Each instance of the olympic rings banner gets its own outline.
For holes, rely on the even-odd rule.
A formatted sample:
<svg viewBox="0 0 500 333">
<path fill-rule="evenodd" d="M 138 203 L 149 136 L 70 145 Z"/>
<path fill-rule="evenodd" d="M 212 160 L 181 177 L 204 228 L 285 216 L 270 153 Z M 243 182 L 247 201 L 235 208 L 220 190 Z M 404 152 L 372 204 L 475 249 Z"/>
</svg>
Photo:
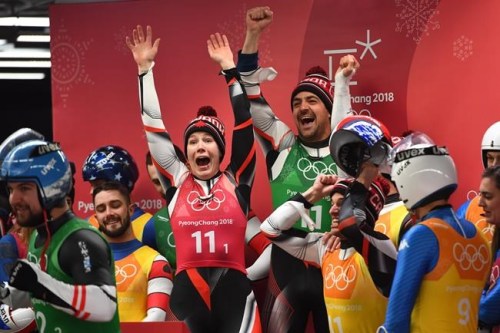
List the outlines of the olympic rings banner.
<svg viewBox="0 0 500 333">
<path fill-rule="evenodd" d="M 394 136 L 408 129 L 426 132 L 440 145 L 446 145 L 458 166 L 459 188 L 453 199 L 456 205 L 474 195 L 479 183 L 481 169 L 480 144 L 482 135 L 488 126 L 499 119 L 497 83 L 499 46 L 495 41 L 500 34 L 500 27 L 497 23 L 500 2 L 493 0 L 477 2 L 466 0 L 365 0 L 349 1 L 305 0 L 292 2 L 271 0 L 267 2 L 275 14 L 274 23 L 263 36 L 260 46 L 260 61 L 263 66 L 273 66 L 279 73 L 275 81 L 263 84 L 263 92 L 277 115 L 295 131 L 290 108 L 290 93 L 309 67 L 319 65 L 326 69 L 332 79 L 341 55 L 354 54 L 362 64 L 351 85 L 353 109 L 360 114 L 372 115 L 386 124 Z M 208 58 L 206 41 L 210 33 L 219 32 L 227 35 L 235 53 L 241 47 L 245 32 L 244 17 L 247 9 L 264 3 L 255 1 L 239 2 L 224 0 L 213 2 L 189 0 L 183 1 L 142 0 L 78 4 L 54 4 L 50 10 L 51 31 L 53 115 L 54 137 L 77 165 L 75 209 L 80 216 L 89 216 L 92 212 L 90 189 L 81 179 L 81 167 L 86 156 L 99 145 L 118 144 L 132 153 L 140 167 L 141 175 L 132 197 L 144 209 L 155 212 L 163 204 L 149 181 L 144 163 L 147 146 L 141 123 L 138 96 L 137 68 L 124 41 L 137 24 L 153 26 L 153 36 L 162 38 L 155 68 L 156 85 L 166 125 L 174 141 L 182 147 L 184 127 L 195 115 L 200 106 L 210 104 L 216 109 L 228 128 L 226 141 L 230 143 L 232 116 L 225 83 L 219 75 L 217 65 Z M 259 149 L 257 174 L 253 194 L 252 206 L 262 220 L 271 212 L 271 196 L 263 157 Z"/>
</svg>

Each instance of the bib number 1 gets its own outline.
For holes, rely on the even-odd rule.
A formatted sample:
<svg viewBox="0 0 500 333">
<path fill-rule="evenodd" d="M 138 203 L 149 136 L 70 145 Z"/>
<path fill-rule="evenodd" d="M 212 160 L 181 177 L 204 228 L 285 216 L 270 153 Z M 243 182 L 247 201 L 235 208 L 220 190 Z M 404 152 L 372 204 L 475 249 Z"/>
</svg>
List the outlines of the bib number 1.
<svg viewBox="0 0 500 333">
<path fill-rule="evenodd" d="M 344 333 L 341 322 L 341 317 L 336 317 L 332 319 L 333 318 L 328 317 L 330 332 L 337 333 Z"/>
</svg>

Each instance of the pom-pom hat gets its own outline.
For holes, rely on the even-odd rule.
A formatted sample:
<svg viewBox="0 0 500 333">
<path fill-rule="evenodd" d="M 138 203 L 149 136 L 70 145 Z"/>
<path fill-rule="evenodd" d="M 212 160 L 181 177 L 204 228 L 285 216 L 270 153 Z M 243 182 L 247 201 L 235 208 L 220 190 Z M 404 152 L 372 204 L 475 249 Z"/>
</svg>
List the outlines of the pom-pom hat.
<svg viewBox="0 0 500 333">
<path fill-rule="evenodd" d="M 301 92 L 306 91 L 310 92 L 314 94 L 319 97 L 324 104 L 328 112 L 331 114 L 331 112 L 333 101 L 333 88 L 328 78 L 326 73 L 322 67 L 316 66 L 308 70 L 305 77 L 301 80 L 293 91 L 291 95 L 291 105 L 293 111 L 293 100 L 296 95 Z"/>
<path fill-rule="evenodd" d="M 209 134 L 213 137 L 217 144 L 221 154 L 221 160 L 223 159 L 225 152 L 225 129 L 224 125 L 221 120 L 217 116 L 217 114 L 214 108 L 210 106 L 203 106 L 198 110 L 197 117 L 190 122 L 185 130 L 184 135 L 184 150 L 187 157 L 187 145 L 189 137 L 192 133 L 201 131 L 205 132 Z"/>
</svg>

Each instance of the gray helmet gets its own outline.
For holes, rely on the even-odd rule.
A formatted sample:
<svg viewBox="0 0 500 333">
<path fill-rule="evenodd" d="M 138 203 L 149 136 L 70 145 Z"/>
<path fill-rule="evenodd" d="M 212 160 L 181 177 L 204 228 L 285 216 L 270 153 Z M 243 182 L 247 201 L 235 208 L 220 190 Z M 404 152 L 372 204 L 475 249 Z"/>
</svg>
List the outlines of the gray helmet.
<svg viewBox="0 0 500 333">
<path fill-rule="evenodd" d="M 432 140 L 426 135 L 422 133 L 416 132 L 404 138 L 392 149 L 389 159 L 392 163 L 391 179 L 395 182 L 401 198 L 408 209 L 412 210 L 439 199 L 447 198 L 457 189 L 457 175 L 455 165 L 446 148 L 436 146 Z"/>
</svg>

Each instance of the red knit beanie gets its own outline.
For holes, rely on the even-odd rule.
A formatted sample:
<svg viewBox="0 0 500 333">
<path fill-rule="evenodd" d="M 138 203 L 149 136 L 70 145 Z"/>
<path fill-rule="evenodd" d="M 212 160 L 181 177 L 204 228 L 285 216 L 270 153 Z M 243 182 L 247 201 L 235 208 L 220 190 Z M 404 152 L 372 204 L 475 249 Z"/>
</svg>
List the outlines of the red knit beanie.
<svg viewBox="0 0 500 333">
<path fill-rule="evenodd" d="M 293 99 L 299 92 L 306 91 L 310 92 L 316 95 L 321 99 L 329 113 L 331 114 L 331 112 L 333 101 L 333 88 L 330 82 L 324 69 L 320 66 L 316 66 L 311 68 L 307 71 L 306 76 L 299 82 L 297 86 L 293 91 L 291 97 L 291 101 L 292 109 L 293 111 Z"/>
<path fill-rule="evenodd" d="M 224 156 L 225 152 L 225 130 L 224 125 L 221 120 L 217 116 L 217 112 L 213 107 L 209 106 L 203 106 L 198 110 L 197 117 L 190 122 L 185 130 L 184 135 L 184 142 L 185 140 L 184 150 L 187 157 L 187 144 L 189 136 L 193 133 L 201 131 L 209 134 L 213 137 L 216 142 L 221 153 L 221 161 Z"/>
</svg>

